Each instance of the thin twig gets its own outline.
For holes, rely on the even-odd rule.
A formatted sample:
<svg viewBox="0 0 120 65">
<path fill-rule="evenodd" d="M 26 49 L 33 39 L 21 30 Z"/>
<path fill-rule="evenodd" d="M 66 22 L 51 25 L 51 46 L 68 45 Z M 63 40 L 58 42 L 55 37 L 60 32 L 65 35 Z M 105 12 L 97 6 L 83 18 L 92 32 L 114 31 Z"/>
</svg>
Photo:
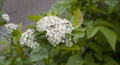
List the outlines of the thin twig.
<svg viewBox="0 0 120 65">
<path fill-rule="evenodd" d="M 14 41 L 12 40 L 11 40 L 10 36 L 7 36 L 9 35 L 2 33 L 0 30 L 0 35 L 6 39 L 7 40 L 11 42 L 15 45 Z"/>
<path fill-rule="evenodd" d="M 11 38 L 9 36 L 5 34 L 0 31 L 0 35 L 10 41 L 12 40 L 8 38 Z"/>
</svg>

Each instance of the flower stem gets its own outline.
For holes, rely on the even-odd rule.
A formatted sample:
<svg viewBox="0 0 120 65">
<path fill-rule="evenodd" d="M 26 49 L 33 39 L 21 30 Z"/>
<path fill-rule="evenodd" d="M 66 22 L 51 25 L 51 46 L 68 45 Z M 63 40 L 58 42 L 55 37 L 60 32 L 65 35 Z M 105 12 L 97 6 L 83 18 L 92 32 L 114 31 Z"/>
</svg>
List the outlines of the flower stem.
<svg viewBox="0 0 120 65">
<path fill-rule="evenodd" d="M 8 35 L 3 33 L 0 31 L 0 35 L 6 39 L 7 40 L 11 42 L 15 45 L 15 42 L 10 39 L 10 35 L 9 37 Z"/>
</svg>

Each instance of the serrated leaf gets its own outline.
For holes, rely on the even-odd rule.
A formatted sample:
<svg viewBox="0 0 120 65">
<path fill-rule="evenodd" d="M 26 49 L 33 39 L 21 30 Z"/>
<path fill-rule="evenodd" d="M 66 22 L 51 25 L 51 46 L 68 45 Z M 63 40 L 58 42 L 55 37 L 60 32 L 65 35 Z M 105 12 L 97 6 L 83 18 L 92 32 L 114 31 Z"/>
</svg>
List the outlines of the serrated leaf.
<svg viewBox="0 0 120 65">
<path fill-rule="evenodd" d="M 34 49 L 33 49 L 31 53 L 30 54 L 30 58 L 33 62 L 42 60 L 46 58 L 47 58 L 48 54 L 48 52 L 47 48 L 44 48 L 38 47 Z"/>
<path fill-rule="evenodd" d="M 88 39 L 94 37 L 98 31 L 99 27 L 95 27 L 91 25 L 87 27 L 87 32 L 86 30 L 87 36 Z"/>
<path fill-rule="evenodd" d="M 74 13 L 73 21 L 72 25 L 73 23 L 73 26 L 77 28 L 78 27 L 83 23 L 83 15 L 81 11 L 79 10 L 81 9 L 76 9 Z"/>
<path fill-rule="evenodd" d="M 116 35 L 113 31 L 105 27 L 101 26 L 100 25 L 100 30 L 103 34 L 107 40 L 113 50 L 115 51 L 116 39 L 117 36 Z"/>
<path fill-rule="evenodd" d="M 84 65 L 85 61 L 78 55 L 72 55 L 68 60 L 66 64 L 67 65 Z"/>
<path fill-rule="evenodd" d="M 40 20 L 41 16 L 33 15 L 31 16 L 27 16 L 28 19 L 34 22 L 38 22 Z"/>
</svg>

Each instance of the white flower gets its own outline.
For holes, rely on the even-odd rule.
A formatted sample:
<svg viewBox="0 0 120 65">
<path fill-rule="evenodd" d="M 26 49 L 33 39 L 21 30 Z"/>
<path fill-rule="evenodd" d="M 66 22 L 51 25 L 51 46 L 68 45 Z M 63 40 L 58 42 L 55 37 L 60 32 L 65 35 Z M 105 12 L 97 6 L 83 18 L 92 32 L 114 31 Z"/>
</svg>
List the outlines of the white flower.
<svg viewBox="0 0 120 65">
<path fill-rule="evenodd" d="M 20 44 L 23 45 L 27 46 L 31 48 L 35 48 L 39 46 L 39 44 L 35 41 L 34 30 L 30 29 L 27 30 L 27 31 L 23 33 L 20 39 Z"/>
<path fill-rule="evenodd" d="M 66 41 L 66 46 L 72 47 L 71 46 L 74 44 L 71 42 L 71 38 L 69 39 L 64 40 Z"/>
<path fill-rule="evenodd" d="M 16 31 L 18 27 L 19 26 L 13 23 L 8 23 L 10 24 L 6 24 L 5 27 L 7 34 L 11 34 L 15 29 Z"/>
<path fill-rule="evenodd" d="M 37 26 L 36 27 L 39 32 L 44 31 L 46 31 L 46 36 L 49 42 L 54 46 L 55 46 L 60 43 L 63 42 L 61 43 L 66 43 L 65 40 L 66 34 L 71 34 L 71 33 L 73 29 L 72 25 L 68 20 L 59 18 L 60 17 L 52 16 L 47 16 L 43 18 L 37 22 Z M 66 45 L 69 46 L 73 46 L 71 45 Z"/>
<path fill-rule="evenodd" d="M 10 19 L 8 14 L 2 14 L 2 19 L 6 20 L 4 21 L 9 21 Z"/>
</svg>

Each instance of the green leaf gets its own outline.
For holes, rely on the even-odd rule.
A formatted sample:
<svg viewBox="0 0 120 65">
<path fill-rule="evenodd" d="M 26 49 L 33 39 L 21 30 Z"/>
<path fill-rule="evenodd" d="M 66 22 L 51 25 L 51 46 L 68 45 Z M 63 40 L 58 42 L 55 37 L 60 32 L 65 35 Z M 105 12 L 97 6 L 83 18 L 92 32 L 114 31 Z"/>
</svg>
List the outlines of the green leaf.
<svg viewBox="0 0 120 65">
<path fill-rule="evenodd" d="M 16 58 L 14 61 L 13 60 L 14 64 L 19 65 L 24 65 L 22 62 L 21 58 L 20 57 Z"/>
<path fill-rule="evenodd" d="M 6 24 L 8 23 L 5 21 L 1 21 L 0 19 L 0 26 L 2 26 Z"/>
<path fill-rule="evenodd" d="M 99 19 L 97 19 L 93 24 L 97 25 L 101 25 L 106 26 L 112 28 L 116 27 L 114 25 L 110 23 L 105 20 Z"/>
<path fill-rule="evenodd" d="M 119 2 L 119 0 L 105 0 L 105 2 L 109 7 L 109 13 L 112 13 L 114 9 Z"/>
<path fill-rule="evenodd" d="M 40 60 L 42 61 L 37 62 L 37 64 L 42 65 L 46 65 L 45 61 L 44 60 Z M 33 65 L 34 65 L 34 64 L 33 63 Z"/>
<path fill-rule="evenodd" d="M 81 48 L 81 47 L 77 45 L 73 45 L 72 47 L 68 47 L 64 46 L 60 47 L 62 46 L 58 47 L 56 47 L 56 49 L 60 49 L 70 51 L 80 50 Z"/>
<path fill-rule="evenodd" d="M 38 22 L 41 18 L 41 16 L 33 15 L 31 16 L 27 16 L 28 19 L 34 22 Z"/>
<path fill-rule="evenodd" d="M 2 65 L 10 65 L 11 61 L 15 58 L 13 57 L 6 59 L 3 63 L 2 61 Z"/>
<path fill-rule="evenodd" d="M 86 28 L 82 28 L 84 29 L 77 29 L 73 30 L 72 35 L 74 36 L 73 40 L 74 38 L 74 41 L 76 41 L 80 38 L 83 38 L 85 36 L 85 32 Z"/>
<path fill-rule="evenodd" d="M 38 47 L 34 49 L 33 49 L 31 53 L 30 54 L 30 58 L 33 62 L 42 60 L 48 57 L 48 52 L 47 48 L 44 48 Z"/>
<path fill-rule="evenodd" d="M 21 31 L 22 31 L 23 23 L 19 23 L 21 24 L 18 24 L 18 30 Z"/>
<path fill-rule="evenodd" d="M 74 13 L 73 21 L 72 25 L 73 23 L 73 26 L 77 28 L 78 27 L 83 23 L 83 15 L 81 11 L 79 10 L 81 9 L 76 9 Z"/>
<path fill-rule="evenodd" d="M 68 60 L 66 64 L 67 65 L 82 65 L 86 62 L 78 55 L 72 55 Z"/>
<path fill-rule="evenodd" d="M 17 37 L 22 34 L 22 32 L 18 30 L 14 30 L 12 33 L 13 36 Z"/>
<path fill-rule="evenodd" d="M 100 25 L 100 30 L 103 34 L 112 48 L 114 51 L 115 49 L 116 41 L 116 37 L 117 37 L 115 33 L 111 30 L 105 27 L 101 26 Z"/>
<path fill-rule="evenodd" d="M 97 65 L 99 64 L 95 63 L 94 58 L 92 55 L 92 53 L 87 53 L 85 56 L 85 63 L 86 61 L 85 65 Z"/>
<path fill-rule="evenodd" d="M 47 16 L 51 16 L 52 14 L 50 9 L 47 14 Z"/>
<path fill-rule="evenodd" d="M 7 21 L 2 18 L 2 14 L 6 14 L 4 12 L 0 11 L 0 26 L 2 26 L 8 23 L 7 22 Z M 1 4 L 3 3 L 1 3 L 0 6 L 3 6 Z"/>
<path fill-rule="evenodd" d="M 22 49 L 20 45 L 21 44 L 17 44 L 15 47 L 15 48 L 17 55 L 21 56 L 22 54 Z"/>
<path fill-rule="evenodd" d="M 31 28 L 32 29 L 36 29 L 36 26 L 30 25 L 26 26 L 27 29 Z"/>
<path fill-rule="evenodd" d="M 51 62 L 47 65 L 58 65 L 53 62 Z"/>
<path fill-rule="evenodd" d="M 103 65 L 119 65 L 113 58 L 108 55 L 106 55 L 105 54 L 104 59 L 106 63 Z"/>
<path fill-rule="evenodd" d="M 95 43 L 90 43 L 86 45 L 90 48 L 91 48 L 95 51 L 101 53 L 102 51 L 102 49 Z"/>
<path fill-rule="evenodd" d="M 89 25 L 87 28 L 86 34 L 87 32 L 87 37 L 88 39 L 93 37 L 97 34 L 99 27 L 94 27 L 96 26 Z"/>
<path fill-rule="evenodd" d="M 94 55 L 98 60 L 102 61 L 103 59 L 103 54 L 101 53 L 95 53 Z"/>
</svg>

